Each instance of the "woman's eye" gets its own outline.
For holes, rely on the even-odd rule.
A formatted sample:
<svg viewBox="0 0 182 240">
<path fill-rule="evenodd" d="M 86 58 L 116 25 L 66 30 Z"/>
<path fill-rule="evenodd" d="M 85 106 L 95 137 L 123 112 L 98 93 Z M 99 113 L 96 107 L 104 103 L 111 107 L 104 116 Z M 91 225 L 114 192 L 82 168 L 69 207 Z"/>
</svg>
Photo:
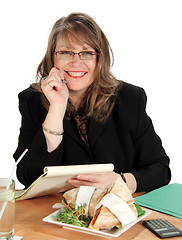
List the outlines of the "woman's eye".
<svg viewBox="0 0 182 240">
<path fill-rule="evenodd" d="M 89 51 L 85 52 L 82 52 L 82 55 L 85 55 L 86 57 L 86 55 L 90 56 L 94 54 L 93 53 Z"/>
<path fill-rule="evenodd" d="M 71 56 L 72 54 L 72 52 L 68 51 L 61 51 L 60 54 L 62 55 L 66 55 Z"/>
</svg>

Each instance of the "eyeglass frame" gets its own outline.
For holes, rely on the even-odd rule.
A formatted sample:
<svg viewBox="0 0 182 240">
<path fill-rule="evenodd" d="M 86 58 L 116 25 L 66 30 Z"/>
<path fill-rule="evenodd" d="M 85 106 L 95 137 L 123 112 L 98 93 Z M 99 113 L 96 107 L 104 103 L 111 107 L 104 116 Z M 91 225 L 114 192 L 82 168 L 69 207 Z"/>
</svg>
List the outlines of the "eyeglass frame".
<svg viewBox="0 0 182 240">
<path fill-rule="evenodd" d="M 57 57 L 57 53 L 58 54 L 62 52 L 67 52 L 71 53 L 71 54 L 70 58 L 64 59 L 63 57 L 62 60 L 69 60 L 73 59 L 73 58 L 77 53 L 81 61 L 82 60 L 91 60 L 94 58 L 88 59 L 84 59 L 80 58 L 82 57 L 81 53 L 83 53 L 87 52 L 92 53 L 93 56 L 99 56 L 99 53 L 98 53 L 94 51 L 83 51 L 76 53 L 72 51 L 54 51 L 54 53 Z"/>
</svg>

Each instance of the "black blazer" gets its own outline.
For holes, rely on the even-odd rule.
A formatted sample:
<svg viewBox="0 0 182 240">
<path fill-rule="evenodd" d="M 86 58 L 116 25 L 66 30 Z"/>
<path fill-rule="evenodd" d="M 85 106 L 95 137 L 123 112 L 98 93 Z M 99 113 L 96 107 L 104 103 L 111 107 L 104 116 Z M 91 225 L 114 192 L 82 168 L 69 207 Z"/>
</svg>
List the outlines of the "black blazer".
<svg viewBox="0 0 182 240">
<path fill-rule="evenodd" d="M 164 150 L 160 139 L 155 132 L 151 119 L 147 115 L 145 110 L 146 104 L 146 95 L 143 89 L 126 83 L 124 83 L 118 94 L 116 102 L 112 112 L 111 118 L 104 124 L 99 123 L 91 118 L 88 122 L 88 133 L 89 147 L 82 141 L 74 125 L 71 120 L 64 119 L 64 134 L 62 142 L 57 150 L 51 153 L 47 152 L 45 137 L 41 126 L 46 116 L 47 112 L 42 105 L 39 92 L 37 92 L 30 87 L 19 94 L 19 107 L 22 118 L 22 123 L 20 131 L 18 147 L 14 155 L 16 161 L 23 151 L 27 148 L 30 149 L 18 165 L 17 170 L 17 176 L 20 182 L 27 187 L 38 177 L 43 173 L 43 168 L 47 166 L 85 164 L 96 163 L 114 163 L 114 172 L 131 172 L 136 177 L 137 183 L 137 191 L 148 191 L 169 183 L 171 176 L 169 166 L 169 159 Z"/>
</svg>

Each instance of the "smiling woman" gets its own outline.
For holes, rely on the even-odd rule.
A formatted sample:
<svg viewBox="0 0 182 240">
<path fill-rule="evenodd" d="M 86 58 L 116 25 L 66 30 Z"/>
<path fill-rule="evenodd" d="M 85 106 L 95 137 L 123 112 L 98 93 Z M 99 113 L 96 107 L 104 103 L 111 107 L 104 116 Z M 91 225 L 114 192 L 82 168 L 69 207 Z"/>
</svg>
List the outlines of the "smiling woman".
<svg viewBox="0 0 182 240">
<path fill-rule="evenodd" d="M 22 125 L 20 131 L 18 147 L 14 155 L 16 161 L 26 147 L 29 150 L 17 167 L 17 177 L 27 188 L 36 178 L 41 175 L 45 166 L 73 165 L 99 163 L 113 163 L 115 167 L 114 172 L 90 175 L 86 174 L 79 175 L 68 181 L 74 186 L 78 187 L 82 185 L 109 188 L 113 185 L 118 177 L 123 177 L 132 191 L 148 191 L 168 183 L 170 179 L 169 159 L 164 150 L 160 139 L 155 132 L 152 122 L 146 113 L 146 94 L 142 88 L 117 80 L 111 72 L 112 51 L 106 36 L 94 20 L 86 14 L 80 13 L 73 13 L 65 17 L 60 18 L 54 25 L 50 35 L 46 53 L 37 70 L 37 82 L 19 94 L 20 105 L 20 111 L 22 115 Z"/>
</svg>

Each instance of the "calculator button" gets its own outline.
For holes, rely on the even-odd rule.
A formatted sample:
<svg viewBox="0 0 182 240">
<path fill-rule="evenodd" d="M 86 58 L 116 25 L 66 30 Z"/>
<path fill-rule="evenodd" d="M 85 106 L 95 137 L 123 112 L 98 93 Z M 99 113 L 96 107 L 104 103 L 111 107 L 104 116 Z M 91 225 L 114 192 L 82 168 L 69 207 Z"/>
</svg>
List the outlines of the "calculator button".
<svg viewBox="0 0 182 240">
<path fill-rule="evenodd" d="M 156 231 L 164 231 L 169 229 L 166 228 L 158 228 L 160 229 L 156 229 Z"/>
<path fill-rule="evenodd" d="M 168 232 L 164 233 L 166 232 L 162 233 L 161 234 L 161 235 L 166 236 L 170 236 L 168 235 L 172 236 L 179 235 L 181 233 L 177 231 L 175 232 Z"/>
</svg>

